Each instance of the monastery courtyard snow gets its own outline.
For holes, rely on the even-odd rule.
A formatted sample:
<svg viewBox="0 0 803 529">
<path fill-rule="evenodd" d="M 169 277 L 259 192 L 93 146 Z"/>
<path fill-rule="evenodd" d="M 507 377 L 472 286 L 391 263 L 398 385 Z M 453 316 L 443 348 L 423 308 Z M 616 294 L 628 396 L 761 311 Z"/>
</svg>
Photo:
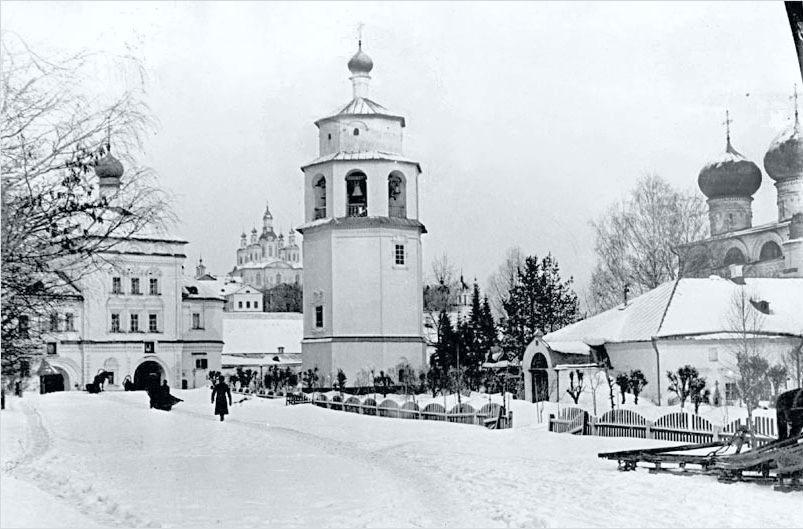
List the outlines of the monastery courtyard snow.
<svg viewBox="0 0 803 529">
<path fill-rule="evenodd" d="M 589 526 L 612 527 L 713 526 L 793 527 L 799 524 L 799 494 L 781 494 L 754 484 L 719 484 L 709 476 L 650 475 L 647 471 L 620 473 L 612 462 L 597 459 L 597 452 L 662 444 L 658 441 L 550 434 L 537 424 L 494 432 L 477 426 L 362 416 L 305 405 L 286 406 L 284 400 L 251 399 L 234 405 L 227 421 L 221 424 L 210 413 L 207 389 L 174 392 L 185 401 L 170 413 L 149 409 L 146 396 L 139 392 L 105 392 L 96 396 L 80 392 L 29 395 L 6 403 L 11 405 L 2 416 L 2 526 L 277 527 L 516 527 Z"/>
</svg>

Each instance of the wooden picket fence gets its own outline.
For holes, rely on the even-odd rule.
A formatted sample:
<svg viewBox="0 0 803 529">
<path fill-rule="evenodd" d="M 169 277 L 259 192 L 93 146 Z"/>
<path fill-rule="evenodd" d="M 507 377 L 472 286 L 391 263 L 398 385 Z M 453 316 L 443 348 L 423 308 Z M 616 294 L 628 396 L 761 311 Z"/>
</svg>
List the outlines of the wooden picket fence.
<svg viewBox="0 0 803 529">
<path fill-rule="evenodd" d="M 465 403 L 453 406 L 449 411 L 440 403 L 430 403 L 422 408 L 414 401 L 400 403 L 392 399 L 380 399 L 379 403 L 371 396 L 365 397 L 361 400 L 358 396 L 347 396 L 343 397 L 336 395 L 329 399 L 324 395 L 306 396 L 301 394 L 295 395 L 287 394 L 287 405 L 309 402 L 317 406 L 333 410 L 342 411 L 364 415 L 413 420 L 424 420 L 437 421 L 484 426 L 491 429 L 501 429 L 510 428 L 512 424 L 512 412 L 502 414 L 502 407 L 496 403 L 487 403 L 477 410 L 471 404 Z"/>
<path fill-rule="evenodd" d="M 549 430 L 558 433 L 568 433 L 578 435 L 593 435 L 607 437 L 627 437 L 673 441 L 689 443 L 704 443 L 717 441 L 729 438 L 736 434 L 738 430 L 746 425 L 746 419 L 737 419 L 724 425 L 717 425 L 702 417 L 685 411 L 672 412 L 661 417 L 654 421 L 650 421 L 635 411 L 623 409 L 610 410 L 599 417 L 594 417 L 579 407 L 568 407 L 562 409 L 557 417 L 550 415 L 549 422 Z M 776 418 L 761 416 L 753 418 L 757 441 L 760 446 L 777 439 Z"/>
</svg>

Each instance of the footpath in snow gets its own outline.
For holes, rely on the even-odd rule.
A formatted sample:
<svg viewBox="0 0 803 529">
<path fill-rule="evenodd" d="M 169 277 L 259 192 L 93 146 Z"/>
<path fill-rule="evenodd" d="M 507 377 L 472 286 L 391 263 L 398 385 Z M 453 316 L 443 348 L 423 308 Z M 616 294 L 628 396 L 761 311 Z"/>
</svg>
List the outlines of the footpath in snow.
<svg viewBox="0 0 803 529">
<path fill-rule="evenodd" d="M 251 399 L 235 406 L 224 424 L 213 416 L 207 390 L 175 391 L 183 401 L 171 413 L 149 409 L 144 393 L 58 393 L 13 400 L 13 409 L 0 415 L 3 433 L 3 526 L 128 526 L 195 527 L 199 526 L 530 527 L 558 526 L 641 527 L 673 526 L 792 527 L 798 525 L 799 495 L 778 493 L 754 484 L 721 484 L 709 476 L 652 475 L 645 471 L 620 473 L 613 462 L 598 459 L 596 453 L 665 443 L 634 439 L 582 437 L 549 433 L 536 426 L 497 431 L 466 425 L 364 416 L 305 405 L 286 407 L 282 400 Z M 51 499 L 50 513 L 20 507 L 6 511 L 7 501 L 30 506 Z M 42 517 L 63 508 L 57 525 Z M 26 448 L 6 451 L 16 440 Z"/>
</svg>

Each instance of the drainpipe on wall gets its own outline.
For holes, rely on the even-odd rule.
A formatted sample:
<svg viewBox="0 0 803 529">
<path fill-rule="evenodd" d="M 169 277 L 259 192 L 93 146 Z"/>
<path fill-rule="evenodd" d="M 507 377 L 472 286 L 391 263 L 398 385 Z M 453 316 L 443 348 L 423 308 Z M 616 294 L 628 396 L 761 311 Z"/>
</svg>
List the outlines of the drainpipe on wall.
<svg viewBox="0 0 803 529">
<path fill-rule="evenodd" d="M 660 359 L 659 351 L 657 345 L 657 341 L 656 337 L 651 337 L 651 343 L 656 355 L 656 371 L 657 375 L 656 380 L 657 386 L 658 406 L 661 406 L 661 386 L 660 382 L 661 378 Z"/>
</svg>

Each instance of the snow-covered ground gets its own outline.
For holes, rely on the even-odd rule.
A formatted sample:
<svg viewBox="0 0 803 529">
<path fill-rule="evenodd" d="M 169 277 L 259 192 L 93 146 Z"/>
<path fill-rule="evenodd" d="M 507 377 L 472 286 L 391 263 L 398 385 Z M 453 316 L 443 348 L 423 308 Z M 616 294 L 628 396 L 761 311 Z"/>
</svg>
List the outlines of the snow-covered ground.
<svg viewBox="0 0 803 529">
<path fill-rule="evenodd" d="M 185 401 L 168 413 L 149 409 L 145 394 L 105 392 L 97 396 L 75 391 L 8 400 L 10 408 L 0 414 L 2 470 L 0 489 L 0 524 L 4 527 L 31 526 L 66 527 L 111 526 L 306 526 L 426 527 L 655 526 L 800 526 L 800 494 L 782 494 L 755 484 L 720 484 L 711 476 L 652 475 L 645 471 L 619 473 L 614 462 L 597 459 L 597 452 L 663 444 L 657 441 L 571 436 L 546 432 L 540 424 L 497 432 L 466 425 L 364 416 L 304 405 L 285 407 L 282 400 L 252 399 L 235 405 L 225 424 L 213 417 L 207 390 L 175 391 Z"/>
</svg>

